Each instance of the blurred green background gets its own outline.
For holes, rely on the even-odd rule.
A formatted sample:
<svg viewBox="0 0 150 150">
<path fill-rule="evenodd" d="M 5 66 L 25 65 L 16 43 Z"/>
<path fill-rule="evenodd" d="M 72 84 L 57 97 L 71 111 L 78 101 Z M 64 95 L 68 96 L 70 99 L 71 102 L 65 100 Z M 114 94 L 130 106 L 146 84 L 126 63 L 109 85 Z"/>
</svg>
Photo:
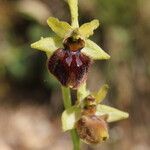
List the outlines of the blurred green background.
<svg viewBox="0 0 150 150">
<path fill-rule="evenodd" d="M 62 133 L 61 128 L 60 116 L 64 108 L 63 107 L 60 89 L 60 86 L 53 77 L 48 74 L 46 66 L 46 55 L 39 51 L 30 48 L 30 44 L 38 40 L 42 37 L 53 36 L 52 32 L 46 24 L 46 19 L 50 16 L 54 16 L 66 21 L 70 22 L 70 15 L 68 7 L 64 0 L 0 0 L 0 150 L 72 150 L 72 145 L 68 133 Z M 110 138 L 107 142 L 97 146 L 91 146 L 83 145 L 83 150 L 148 150 L 150 147 L 149 139 L 150 139 L 150 53 L 150 1 L 146 0 L 79 0 L 80 24 L 90 21 L 94 18 L 98 18 L 101 23 L 100 27 L 92 38 L 99 45 L 111 55 L 110 61 L 96 61 L 90 71 L 88 81 L 88 86 L 91 91 L 97 90 L 102 84 L 107 83 L 110 85 L 110 91 L 105 102 L 110 105 L 130 113 L 130 118 L 126 120 L 116 123 L 110 124 Z M 73 96 L 75 95 L 73 91 Z"/>
</svg>

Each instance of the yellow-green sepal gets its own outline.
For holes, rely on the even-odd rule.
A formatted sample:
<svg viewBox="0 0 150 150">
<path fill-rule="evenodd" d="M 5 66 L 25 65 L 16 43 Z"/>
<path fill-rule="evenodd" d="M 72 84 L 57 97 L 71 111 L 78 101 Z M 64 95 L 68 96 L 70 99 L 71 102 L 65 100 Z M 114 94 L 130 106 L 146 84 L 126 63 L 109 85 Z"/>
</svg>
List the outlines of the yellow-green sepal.
<svg viewBox="0 0 150 150">
<path fill-rule="evenodd" d="M 103 105 L 99 104 L 98 106 L 97 104 L 97 108 L 96 115 L 107 115 L 108 116 L 107 121 L 108 122 L 113 122 L 128 118 L 129 116 L 130 115 L 126 112 L 121 111 L 115 108 L 105 105 Z"/>
<path fill-rule="evenodd" d="M 76 106 L 73 106 L 63 112 L 61 119 L 62 123 L 62 127 L 63 131 L 71 130 L 75 128 L 75 124 L 79 119 L 81 115 L 81 108 Z"/>
<path fill-rule="evenodd" d="M 110 57 L 105 51 L 100 48 L 97 44 L 92 41 L 88 39 L 86 40 L 85 41 L 85 46 L 82 50 L 82 54 L 83 53 L 88 56 L 94 60 L 98 60 L 98 59 L 102 60 L 105 59 L 109 59 Z"/>
<path fill-rule="evenodd" d="M 94 20 L 88 23 L 83 24 L 78 30 L 78 34 L 85 38 L 90 38 L 88 37 L 94 34 L 94 30 L 98 28 L 99 24 L 99 20 L 95 19 Z"/>
<path fill-rule="evenodd" d="M 54 38 L 50 37 L 46 37 L 48 38 L 40 38 L 42 39 L 36 42 L 31 44 L 31 48 L 32 48 L 46 52 L 49 56 L 50 55 L 56 50 L 61 47 L 62 47 L 62 43 L 61 45 L 62 40 L 58 37 L 52 37 Z"/>
<path fill-rule="evenodd" d="M 68 36 L 73 32 L 73 28 L 68 23 L 63 21 L 59 21 L 58 19 L 53 17 L 49 17 L 47 20 L 47 23 L 49 26 L 59 37 L 63 38 Z"/>
</svg>

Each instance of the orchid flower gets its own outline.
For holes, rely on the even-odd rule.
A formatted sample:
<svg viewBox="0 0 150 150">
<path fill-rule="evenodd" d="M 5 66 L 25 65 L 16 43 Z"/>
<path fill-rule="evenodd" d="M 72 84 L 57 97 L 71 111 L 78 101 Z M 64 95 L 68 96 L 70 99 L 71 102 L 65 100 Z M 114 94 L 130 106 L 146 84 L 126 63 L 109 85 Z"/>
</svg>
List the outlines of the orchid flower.
<svg viewBox="0 0 150 150">
<path fill-rule="evenodd" d="M 96 19 L 90 22 L 84 24 L 79 27 L 78 22 L 78 10 L 77 12 L 78 7 L 77 4 L 78 4 L 76 0 L 68 0 L 70 7 L 72 19 L 72 26 L 68 23 L 63 21 L 59 21 L 57 18 L 51 17 L 48 18 L 47 22 L 49 26 L 56 35 L 57 36 L 43 38 L 43 37 L 38 41 L 32 44 L 31 43 L 31 47 L 42 51 L 47 52 L 46 53 L 48 57 L 48 66 L 49 70 L 61 83 L 64 86 L 76 89 L 82 84 L 86 82 L 88 70 L 92 62 L 92 60 L 105 59 L 109 59 L 110 57 L 106 52 L 101 49 L 98 45 L 89 39 L 90 36 L 93 35 L 94 30 L 99 27 L 99 21 Z"/>
<path fill-rule="evenodd" d="M 78 134 L 83 141 L 89 144 L 96 144 L 108 139 L 109 136 L 107 127 L 106 126 L 107 123 L 115 122 L 129 117 L 129 113 L 121 111 L 115 108 L 102 104 L 100 104 L 104 99 L 106 97 L 108 90 L 108 84 L 107 86 L 106 84 L 101 87 L 99 91 L 95 92 L 91 92 L 84 90 L 85 91 L 83 95 L 82 96 L 83 100 L 63 112 L 62 117 L 62 127 L 63 131 L 69 131 L 67 130 L 77 129 L 78 133 Z M 88 132 L 85 132 L 87 128 Z"/>
</svg>

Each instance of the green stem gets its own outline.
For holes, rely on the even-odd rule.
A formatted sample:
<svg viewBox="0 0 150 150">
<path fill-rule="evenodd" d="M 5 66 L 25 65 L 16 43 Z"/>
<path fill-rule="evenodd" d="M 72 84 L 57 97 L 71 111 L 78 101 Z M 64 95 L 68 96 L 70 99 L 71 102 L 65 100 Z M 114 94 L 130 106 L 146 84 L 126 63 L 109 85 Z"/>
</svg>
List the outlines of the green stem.
<svg viewBox="0 0 150 150">
<path fill-rule="evenodd" d="M 71 98 L 70 89 L 65 87 L 61 86 L 62 90 L 62 93 L 64 105 L 65 109 L 67 109 L 71 107 L 72 105 Z M 71 136 L 74 148 L 74 150 L 80 150 L 80 141 L 75 129 L 74 129 L 70 131 Z"/>
<path fill-rule="evenodd" d="M 79 87 L 77 91 L 77 98 L 79 103 L 87 96 L 88 96 L 90 92 L 88 91 L 86 87 L 86 83 L 85 83 Z"/>
<path fill-rule="evenodd" d="M 74 147 L 73 149 L 76 150 L 80 150 L 80 140 L 75 129 L 73 129 L 72 131 L 71 129 L 71 133 L 70 131 L 72 139 Z"/>
<path fill-rule="evenodd" d="M 65 109 L 67 109 L 71 107 L 72 105 L 71 98 L 70 89 L 63 86 L 61 86 L 62 90 L 62 93 L 64 105 Z"/>
<path fill-rule="evenodd" d="M 78 0 L 67 0 L 70 10 L 71 14 L 71 17 L 72 27 L 77 28 L 79 27 L 78 16 Z M 63 98 L 65 109 L 67 109 L 71 107 L 72 105 L 71 98 L 70 89 L 62 86 L 62 92 Z M 74 148 L 74 150 L 80 150 L 80 140 L 77 134 L 75 129 L 71 130 L 70 133 L 71 135 Z"/>
<path fill-rule="evenodd" d="M 78 16 L 78 0 L 68 0 L 68 4 L 70 9 L 71 15 L 72 26 L 75 28 L 78 28 L 79 27 Z"/>
</svg>

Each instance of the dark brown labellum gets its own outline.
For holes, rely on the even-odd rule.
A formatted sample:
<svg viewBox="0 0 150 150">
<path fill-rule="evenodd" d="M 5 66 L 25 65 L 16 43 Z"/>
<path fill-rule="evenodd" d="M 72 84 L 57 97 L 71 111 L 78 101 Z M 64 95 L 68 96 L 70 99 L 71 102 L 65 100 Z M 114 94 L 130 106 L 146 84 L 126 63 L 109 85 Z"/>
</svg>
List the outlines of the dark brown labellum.
<svg viewBox="0 0 150 150">
<path fill-rule="evenodd" d="M 107 123 L 99 116 L 94 115 L 92 116 L 87 116 L 83 115 L 76 124 L 76 129 L 79 136 L 83 141 L 89 144 L 98 144 L 102 142 L 102 141 L 106 141 L 107 140 L 109 136 L 108 134 Z"/>
<path fill-rule="evenodd" d="M 65 47 L 66 48 L 71 48 L 69 49 L 61 49 L 61 48 L 55 51 L 53 55 L 49 58 L 48 63 L 48 68 L 51 73 L 60 81 L 62 85 L 70 87 L 75 89 L 81 85 L 79 84 L 81 84 L 86 81 L 87 77 L 88 70 L 91 63 L 91 59 L 87 56 L 82 53 L 80 49 L 78 50 L 75 49 L 78 48 L 82 48 L 82 47 L 83 45 L 79 42 L 80 41 L 71 43 L 67 41 Z M 80 44 L 81 46 L 77 45 Z"/>
</svg>

